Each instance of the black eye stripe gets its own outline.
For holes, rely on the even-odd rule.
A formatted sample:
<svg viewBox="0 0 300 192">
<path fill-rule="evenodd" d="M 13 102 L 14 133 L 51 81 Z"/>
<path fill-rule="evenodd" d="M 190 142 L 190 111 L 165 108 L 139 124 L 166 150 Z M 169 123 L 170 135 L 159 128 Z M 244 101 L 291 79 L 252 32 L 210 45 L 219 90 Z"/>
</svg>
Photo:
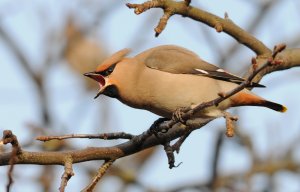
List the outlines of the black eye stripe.
<svg viewBox="0 0 300 192">
<path fill-rule="evenodd" d="M 103 71 L 99 72 L 95 72 L 98 74 L 103 75 L 101 76 L 106 76 L 110 75 L 113 71 L 116 65 L 115 63 L 114 65 L 112 65 L 107 69 Z"/>
</svg>

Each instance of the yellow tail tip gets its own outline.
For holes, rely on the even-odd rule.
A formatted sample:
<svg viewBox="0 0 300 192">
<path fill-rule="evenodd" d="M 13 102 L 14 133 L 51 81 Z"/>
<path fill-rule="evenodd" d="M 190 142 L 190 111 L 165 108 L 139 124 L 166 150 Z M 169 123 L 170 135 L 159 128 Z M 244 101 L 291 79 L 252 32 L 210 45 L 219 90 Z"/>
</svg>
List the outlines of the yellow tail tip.
<svg viewBox="0 0 300 192">
<path fill-rule="evenodd" d="M 282 106 L 282 110 L 280 112 L 284 113 L 285 112 L 289 109 L 286 108 L 288 107 Z"/>
</svg>

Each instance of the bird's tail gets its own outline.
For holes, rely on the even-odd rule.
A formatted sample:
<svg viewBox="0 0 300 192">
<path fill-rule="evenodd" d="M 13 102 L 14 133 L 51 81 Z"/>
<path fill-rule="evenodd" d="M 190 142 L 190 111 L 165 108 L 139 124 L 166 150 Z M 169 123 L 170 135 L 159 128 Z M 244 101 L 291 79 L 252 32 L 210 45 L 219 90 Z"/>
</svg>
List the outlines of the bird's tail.
<svg viewBox="0 0 300 192">
<path fill-rule="evenodd" d="M 284 106 L 280 104 L 269 101 L 266 100 L 260 97 L 250 93 L 245 92 L 241 92 L 231 97 L 232 105 L 232 107 L 239 106 L 257 106 L 266 107 L 279 112 L 283 112 L 287 111 L 287 108 Z"/>
<path fill-rule="evenodd" d="M 279 112 L 286 112 L 287 110 L 288 109 L 284 106 L 280 104 L 269 101 L 264 100 L 264 103 L 263 101 L 261 106 L 263 106 Z"/>
</svg>

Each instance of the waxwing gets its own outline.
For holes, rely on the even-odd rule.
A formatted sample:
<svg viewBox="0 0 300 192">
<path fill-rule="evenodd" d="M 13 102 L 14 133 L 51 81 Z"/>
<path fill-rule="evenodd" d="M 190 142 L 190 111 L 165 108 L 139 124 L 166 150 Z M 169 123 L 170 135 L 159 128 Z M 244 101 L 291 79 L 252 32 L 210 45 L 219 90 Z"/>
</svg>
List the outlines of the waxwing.
<svg viewBox="0 0 300 192">
<path fill-rule="evenodd" d="M 194 53 L 184 48 L 172 45 L 163 45 L 145 51 L 131 58 L 125 56 L 131 51 L 128 49 L 124 49 L 116 53 L 99 65 L 95 71 L 83 74 L 95 80 L 99 83 L 100 89 L 95 99 L 101 94 L 118 99 L 123 103 L 131 107 L 150 111 L 162 117 L 171 118 L 174 111 L 183 107 L 195 106 L 198 104 L 216 99 L 219 93 L 225 93 L 237 87 L 244 79 L 228 72 L 202 60 Z M 286 107 L 276 103 L 268 101 L 256 95 L 247 89 L 243 89 L 242 91 L 221 102 L 218 106 L 210 107 L 193 115 L 194 118 L 216 117 L 223 116 L 223 113 L 227 108 L 239 106 L 260 106 L 265 107 L 282 112 L 286 111 Z M 259 84 L 251 84 L 255 87 L 264 87 Z"/>
</svg>

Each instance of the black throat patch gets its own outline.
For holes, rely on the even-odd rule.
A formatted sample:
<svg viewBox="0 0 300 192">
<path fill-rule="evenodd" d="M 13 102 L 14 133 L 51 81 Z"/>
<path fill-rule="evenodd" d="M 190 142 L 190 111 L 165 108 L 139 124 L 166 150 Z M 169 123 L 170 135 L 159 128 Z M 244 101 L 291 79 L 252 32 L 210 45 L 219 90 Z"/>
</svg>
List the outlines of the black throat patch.
<svg viewBox="0 0 300 192">
<path fill-rule="evenodd" d="M 109 97 L 114 98 L 119 98 L 119 93 L 117 87 L 114 85 L 109 85 L 108 88 L 107 86 L 103 92 L 103 94 Z"/>
</svg>

